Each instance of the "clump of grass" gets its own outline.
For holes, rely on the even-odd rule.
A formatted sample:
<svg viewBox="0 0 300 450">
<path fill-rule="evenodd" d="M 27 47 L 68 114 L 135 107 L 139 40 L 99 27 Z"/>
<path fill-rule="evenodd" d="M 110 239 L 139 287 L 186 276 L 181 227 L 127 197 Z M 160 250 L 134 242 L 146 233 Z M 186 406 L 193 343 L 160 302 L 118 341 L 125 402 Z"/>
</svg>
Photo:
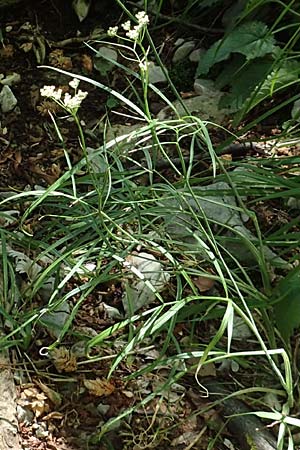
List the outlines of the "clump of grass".
<svg viewBox="0 0 300 450">
<path fill-rule="evenodd" d="M 54 349 L 72 330 L 72 323 L 87 298 L 100 285 L 125 278 L 122 264 L 128 255 L 141 249 L 157 256 L 171 276 L 170 288 L 160 293 L 152 287 L 156 302 L 108 327 L 87 342 L 85 364 L 102 359 L 96 351 L 104 345 L 114 346 L 115 338 L 123 345 L 114 358 L 107 376 L 111 378 L 122 363 L 127 363 L 142 345 L 159 343 L 159 357 L 128 375 L 128 381 L 167 366 L 169 373 L 160 388 L 144 397 L 141 401 L 104 424 L 96 438 L 101 439 L 115 424 L 160 395 L 185 376 L 188 370 L 186 362 L 192 357 L 198 360 L 195 369 L 196 379 L 201 366 L 232 360 L 251 365 L 254 358 L 264 358 L 270 368 L 274 382 L 284 397 L 279 413 L 260 412 L 261 417 L 280 422 L 279 448 L 283 448 L 285 432 L 291 438 L 289 427 L 299 422 L 290 416 L 294 403 L 291 361 L 274 331 L 270 299 L 272 295 L 272 274 L 262 252 L 263 244 L 267 243 L 280 250 L 282 256 L 289 253 L 297 234 L 288 236 L 289 224 L 267 237 L 262 236 L 256 216 L 245 199 L 249 197 L 253 202 L 291 195 L 300 185 L 295 179 L 281 176 L 282 164 L 274 159 L 262 161 L 252 160 L 238 165 L 245 170 L 228 173 L 214 151 L 206 123 L 190 115 L 160 122 L 151 115 L 148 100 L 149 89 L 153 89 L 166 103 L 171 104 L 158 89 L 149 85 L 147 67 L 150 47 L 146 46 L 147 23 L 145 14 L 129 18 L 136 24 L 126 24 L 124 37 L 116 28 L 109 33 L 118 36 L 117 49 L 131 51 L 141 69 L 138 75 L 123 67 L 128 75 L 140 82 L 140 90 L 134 86 L 137 103 L 117 91 L 87 77 L 76 75 L 76 90 L 80 79 L 108 92 L 124 105 L 130 118 L 134 117 L 141 126 L 128 134 L 104 143 L 91 153 L 86 147 L 84 132 L 79 119 L 79 105 L 68 97 L 63 100 L 55 88 L 47 91 L 49 97 L 59 102 L 76 123 L 83 156 L 80 162 L 72 166 L 66 150 L 68 170 L 48 188 L 14 194 L 0 201 L 5 215 L 14 204 L 21 212 L 14 231 L 10 225 L 1 234 L 3 279 L 1 287 L 3 302 L 0 312 L 9 332 L 0 339 L 1 347 L 17 346 L 27 349 L 35 329 L 43 323 L 43 317 L 64 303 L 71 301 L 70 315 L 47 349 Z M 255 243 L 229 226 L 207 216 L 201 207 L 193 186 L 226 180 L 239 205 L 231 208 L 249 215 L 256 233 Z M 244 267 L 233 253 L 225 249 L 222 228 L 228 229 L 248 246 L 253 257 L 252 268 Z M 194 156 L 199 142 L 204 143 L 211 160 L 211 176 L 205 179 L 193 179 Z M 237 316 L 251 329 L 255 351 L 240 343 L 239 349 L 233 342 L 234 321 Z M 185 232 L 192 244 L 179 235 L 175 238 L 165 225 L 168 216 L 174 223 L 182 211 L 183 204 L 185 208 Z M 24 291 L 18 291 L 18 274 L 14 267 L 17 256 L 7 250 L 8 246 L 15 251 L 23 252 L 31 262 L 24 257 L 23 276 L 26 282 Z M 201 277 L 212 278 L 215 289 L 210 293 L 203 294 L 194 281 Z M 169 181 L 167 173 L 157 170 L 156 161 L 161 156 L 167 160 L 177 182 Z M 195 338 L 195 330 L 207 324 L 212 333 L 202 345 Z M 190 323 L 187 329 L 188 346 L 176 336 L 176 325 Z M 181 147 L 182 140 L 189 141 L 189 158 L 188 163 Z M 175 165 L 168 152 L 168 147 L 176 150 L 180 163 Z M 41 293 L 48 281 L 52 284 L 46 300 L 41 300 Z M 219 203 L 219 196 L 229 193 L 218 191 L 212 203 Z M 253 272 L 259 272 L 259 284 L 252 281 Z M 60 140 L 59 127 L 52 115 L 54 127 Z M 188 201 L 191 197 L 199 209 L 192 208 Z M 41 268 L 32 273 L 35 263 Z M 101 166 L 94 164 L 100 158 Z"/>
</svg>

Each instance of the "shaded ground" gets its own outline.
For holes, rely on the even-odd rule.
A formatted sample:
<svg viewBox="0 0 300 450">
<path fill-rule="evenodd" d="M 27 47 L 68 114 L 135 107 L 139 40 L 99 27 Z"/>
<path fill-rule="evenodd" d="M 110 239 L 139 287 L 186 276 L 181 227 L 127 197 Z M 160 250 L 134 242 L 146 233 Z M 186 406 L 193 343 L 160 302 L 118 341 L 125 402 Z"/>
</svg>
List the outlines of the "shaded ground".
<svg viewBox="0 0 300 450">
<path fill-rule="evenodd" d="M 82 42 L 88 40 L 90 30 L 95 28 L 95 24 L 107 23 L 112 13 L 111 8 L 108 17 L 99 12 L 97 16 L 93 16 L 93 26 L 88 20 L 82 27 L 68 2 L 32 2 L 27 2 L 6 12 L 3 36 L 3 44 L 1 50 L 1 72 L 4 77 L 13 73 L 20 75 L 20 79 L 12 88 L 18 103 L 15 109 L 8 113 L 2 114 L 0 143 L 1 147 L 0 174 L 0 186 L 23 187 L 27 184 L 50 184 L 59 177 L 66 165 L 61 144 L 57 141 L 47 110 L 48 104 L 44 104 L 39 92 L 44 85 L 54 84 L 68 91 L 70 79 L 45 69 L 37 67 L 42 64 L 53 66 L 76 73 L 87 75 L 91 74 L 93 70 L 90 52 Z M 89 130 L 96 126 L 105 112 L 106 95 L 89 85 L 81 87 L 90 93 L 82 108 L 82 117 Z M 67 150 L 74 164 L 81 156 L 74 126 L 65 121 L 61 130 Z M 82 29 L 80 37 L 76 36 L 80 27 Z M 63 10 L 62 5 L 69 6 Z"/>
</svg>

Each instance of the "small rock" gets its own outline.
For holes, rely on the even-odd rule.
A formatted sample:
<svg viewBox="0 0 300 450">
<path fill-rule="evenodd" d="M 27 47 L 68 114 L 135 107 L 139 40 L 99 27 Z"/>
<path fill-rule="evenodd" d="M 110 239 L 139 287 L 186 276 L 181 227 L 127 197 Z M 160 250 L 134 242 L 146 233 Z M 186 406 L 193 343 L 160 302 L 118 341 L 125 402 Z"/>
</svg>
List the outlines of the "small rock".
<svg viewBox="0 0 300 450">
<path fill-rule="evenodd" d="M 47 425 L 45 422 L 41 422 L 41 423 L 35 425 L 33 428 L 35 428 L 35 436 L 40 439 L 45 438 L 49 435 L 49 431 L 47 429 Z"/>
<path fill-rule="evenodd" d="M 180 46 L 186 41 L 182 38 L 179 38 L 175 41 L 174 46 L 176 47 Z"/>
<path fill-rule="evenodd" d="M 219 103 L 222 93 L 217 91 L 213 92 L 208 92 L 204 94 L 182 100 L 182 102 L 190 113 L 195 116 L 201 118 L 201 120 L 207 120 L 218 123 L 224 123 L 225 119 L 230 112 L 224 108 L 219 108 Z M 167 118 L 174 118 L 176 112 L 179 116 L 186 115 L 186 112 L 181 103 L 177 99 L 173 104 L 174 108 L 173 110 L 168 106 L 164 107 L 157 115 L 158 120 L 164 120 Z"/>
<path fill-rule="evenodd" d="M 74 355 L 78 358 L 81 358 L 86 356 L 86 341 L 84 340 L 80 340 L 73 345 L 71 350 Z"/>
<path fill-rule="evenodd" d="M 23 424 L 28 425 L 32 423 L 34 418 L 34 413 L 28 409 L 19 405 L 17 405 L 16 409 L 16 413 L 18 421 Z"/>
<path fill-rule="evenodd" d="M 125 150 L 127 148 L 131 148 L 133 142 L 137 141 L 137 136 L 136 138 L 135 134 L 142 125 L 138 123 L 136 124 L 130 125 L 116 124 L 108 128 L 105 137 L 106 143 L 111 141 L 115 141 L 115 143 L 120 149 L 121 147 Z M 121 139 L 122 136 L 125 136 L 125 138 Z"/>
<path fill-rule="evenodd" d="M 190 62 L 194 63 L 198 63 L 200 59 L 200 57 L 204 54 L 205 50 L 201 48 L 199 48 L 194 50 L 190 53 L 189 58 Z"/>
<path fill-rule="evenodd" d="M 60 334 L 64 326 L 70 315 L 70 307 L 69 302 L 65 301 L 55 307 L 51 312 L 47 312 L 40 318 L 40 323 L 45 326 L 50 334 L 57 338 Z"/>
<path fill-rule="evenodd" d="M 161 83 L 165 83 L 168 81 L 167 80 L 162 68 L 161 67 L 156 65 L 152 62 L 150 62 L 148 68 L 149 78 L 149 82 L 153 84 Z"/>
<path fill-rule="evenodd" d="M 0 104 L 2 112 L 5 113 L 10 112 L 14 109 L 18 102 L 15 96 L 9 86 L 4 85 L 0 93 Z"/>
<path fill-rule="evenodd" d="M 238 316 L 234 316 L 233 325 L 232 338 L 241 340 L 250 338 L 253 334 L 249 327 L 248 326 L 242 318 Z"/>
<path fill-rule="evenodd" d="M 296 210 L 300 210 L 300 199 L 294 197 L 290 197 L 287 202 L 287 206 L 292 209 Z"/>
<path fill-rule="evenodd" d="M 195 46 L 195 42 L 193 41 L 186 41 L 188 42 L 184 42 L 181 46 L 177 48 L 173 56 L 172 61 L 174 63 L 175 63 L 184 59 L 189 55 L 194 48 Z"/>
<path fill-rule="evenodd" d="M 94 173 L 105 173 L 108 169 L 108 164 L 104 156 L 98 152 L 96 151 L 98 150 L 90 147 L 87 147 L 87 152 L 88 160 Z"/>
<path fill-rule="evenodd" d="M 195 80 L 194 85 L 194 91 L 199 95 L 209 94 L 209 92 L 215 92 L 216 90 L 214 86 L 214 82 L 211 80 L 203 79 L 199 78 Z"/>
<path fill-rule="evenodd" d="M 99 405 L 98 403 L 97 410 L 100 415 L 106 415 L 110 408 L 110 406 L 105 404 L 100 403 Z"/>
</svg>

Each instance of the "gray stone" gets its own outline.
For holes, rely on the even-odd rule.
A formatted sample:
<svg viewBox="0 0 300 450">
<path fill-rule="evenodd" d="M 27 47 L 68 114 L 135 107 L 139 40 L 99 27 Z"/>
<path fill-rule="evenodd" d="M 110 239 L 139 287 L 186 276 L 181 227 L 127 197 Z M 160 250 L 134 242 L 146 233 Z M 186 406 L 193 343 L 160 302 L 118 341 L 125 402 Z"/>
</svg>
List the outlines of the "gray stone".
<svg viewBox="0 0 300 450">
<path fill-rule="evenodd" d="M 174 46 L 177 47 L 178 47 L 182 45 L 185 41 L 183 38 L 179 38 L 175 41 Z"/>
<path fill-rule="evenodd" d="M 193 41 L 186 41 L 188 42 L 184 42 L 181 46 L 177 48 L 173 56 L 172 61 L 174 63 L 178 62 L 186 58 L 191 52 L 194 48 L 195 46 L 195 42 Z"/>
<path fill-rule="evenodd" d="M 202 95 L 204 94 L 212 96 L 214 96 L 216 92 L 220 92 L 215 88 L 214 83 L 212 80 L 197 78 L 194 83 L 194 90 L 198 95 Z"/>
<path fill-rule="evenodd" d="M 86 151 L 87 151 L 88 160 L 93 171 L 93 172 L 98 173 L 105 173 L 108 169 L 109 166 L 107 161 L 104 155 L 100 154 L 98 150 L 90 147 L 87 147 Z"/>
<path fill-rule="evenodd" d="M 48 330 L 50 334 L 57 338 L 59 337 L 62 330 L 64 326 L 70 315 L 70 306 L 67 301 L 63 301 L 62 303 L 58 305 L 50 312 L 45 312 L 40 319 L 40 324 L 45 326 Z"/>
<path fill-rule="evenodd" d="M 32 411 L 25 407 L 20 406 L 22 405 L 17 405 L 16 409 L 16 413 L 18 421 L 24 423 L 22 424 L 28 425 L 32 423 L 34 419 L 34 414 Z"/>
<path fill-rule="evenodd" d="M 150 62 L 148 68 L 149 78 L 149 82 L 153 84 L 162 83 L 166 83 L 167 81 L 167 79 L 161 67 L 156 65 L 152 62 Z"/>
<path fill-rule="evenodd" d="M 115 146 L 123 149 L 123 150 L 132 148 L 133 142 L 137 142 L 138 138 L 137 134 L 139 130 L 143 125 L 139 123 L 131 125 L 116 124 L 108 128 L 105 135 L 105 139 L 106 143 L 115 141 Z"/>
<path fill-rule="evenodd" d="M 299 198 L 291 197 L 290 197 L 287 202 L 287 206 L 291 209 L 298 210 L 300 210 L 300 200 Z"/>
<path fill-rule="evenodd" d="M 219 108 L 219 102 L 223 94 L 221 91 L 210 91 L 208 90 L 200 95 L 182 100 L 181 102 L 177 100 L 173 103 L 173 108 L 167 106 L 160 111 L 157 116 L 158 120 L 163 120 L 187 115 L 185 107 L 190 114 L 200 118 L 202 120 L 207 120 L 218 123 L 224 123 L 225 118 L 229 115 L 230 111 L 224 108 Z"/>
<path fill-rule="evenodd" d="M 205 52 L 205 50 L 201 48 L 199 48 L 192 51 L 189 56 L 189 60 L 193 63 L 198 63 L 201 57 Z"/>
<path fill-rule="evenodd" d="M 2 89 L 0 93 L 0 103 L 1 109 L 3 113 L 11 112 L 14 109 L 18 102 L 10 87 L 5 85 Z"/>
<path fill-rule="evenodd" d="M 166 230 L 170 237 L 176 241 L 181 242 L 185 249 L 206 259 L 214 259 L 213 254 L 207 244 L 205 235 L 197 223 L 196 217 L 201 222 L 207 219 L 213 232 L 222 233 L 222 246 L 239 261 L 244 264 L 252 264 L 256 262 L 255 257 L 249 248 L 247 242 L 252 243 L 255 248 L 257 245 L 257 239 L 245 226 L 241 217 L 242 212 L 239 209 L 234 196 L 230 193 L 231 189 L 227 183 L 223 182 L 219 182 L 206 186 L 193 188 L 193 195 L 188 191 L 180 190 L 177 196 L 173 198 L 160 201 L 160 205 L 166 212 L 166 217 L 162 212 L 162 218 L 164 219 Z M 288 269 L 290 266 L 286 261 L 277 255 L 267 246 L 263 245 L 262 249 L 265 259 L 274 266 Z M 212 194 L 207 194 L 208 191 L 212 191 Z"/>
</svg>

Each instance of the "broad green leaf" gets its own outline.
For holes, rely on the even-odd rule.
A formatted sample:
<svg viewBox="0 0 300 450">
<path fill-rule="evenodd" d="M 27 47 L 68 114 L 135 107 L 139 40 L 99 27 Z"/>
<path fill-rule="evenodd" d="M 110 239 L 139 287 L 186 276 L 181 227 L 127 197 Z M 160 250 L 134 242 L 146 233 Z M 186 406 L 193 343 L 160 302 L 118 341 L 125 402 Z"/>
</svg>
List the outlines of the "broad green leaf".
<svg viewBox="0 0 300 450">
<path fill-rule="evenodd" d="M 215 85 L 219 88 L 230 85 L 231 87 L 230 91 L 224 94 L 219 103 L 220 108 L 228 108 L 232 111 L 238 111 L 244 108 L 243 114 L 245 114 L 262 101 L 271 96 L 277 91 L 289 86 L 298 81 L 300 72 L 300 66 L 299 62 L 295 61 L 278 60 L 279 66 L 275 67 L 274 62 L 271 58 L 261 58 L 250 61 L 243 65 L 241 60 L 242 56 L 236 55 L 231 65 L 226 65 L 224 69 L 220 74 Z"/>
<path fill-rule="evenodd" d="M 300 326 L 300 278 L 299 269 L 297 268 L 284 278 L 279 284 L 277 291 L 281 300 L 274 305 L 274 315 L 276 324 L 284 340 L 288 343 L 295 329 Z"/>
<path fill-rule="evenodd" d="M 275 45 L 275 40 L 273 36 L 269 31 L 267 26 L 264 23 L 257 21 L 247 22 L 239 26 L 222 39 L 215 42 L 200 60 L 197 70 L 197 75 L 206 74 L 215 63 L 228 59 L 232 53 L 239 53 L 245 55 L 247 60 L 265 56 L 265 55 L 273 52 Z"/>
<path fill-rule="evenodd" d="M 229 65 L 223 70 L 224 78 L 228 80 L 231 86 L 231 90 L 222 97 L 220 101 L 219 106 L 223 108 L 230 108 L 232 112 L 240 109 L 245 105 L 245 101 L 251 96 L 257 86 L 265 80 L 272 65 L 272 60 L 259 59 L 257 60 L 253 60 L 246 64 L 234 73 L 232 73 L 231 80 L 229 75 L 230 69 Z M 222 82 L 222 73 L 219 77 Z"/>
<path fill-rule="evenodd" d="M 299 82 L 300 66 L 299 62 L 295 61 L 284 61 L 283 65 L 275 68 L 266 78 L 264 82 L 258 91 L 255 95 L 254 102 L 254 106 L 260 102 L 280 89 L 287 87 L 292 84 L 296 81 Z"/>
</svg>

